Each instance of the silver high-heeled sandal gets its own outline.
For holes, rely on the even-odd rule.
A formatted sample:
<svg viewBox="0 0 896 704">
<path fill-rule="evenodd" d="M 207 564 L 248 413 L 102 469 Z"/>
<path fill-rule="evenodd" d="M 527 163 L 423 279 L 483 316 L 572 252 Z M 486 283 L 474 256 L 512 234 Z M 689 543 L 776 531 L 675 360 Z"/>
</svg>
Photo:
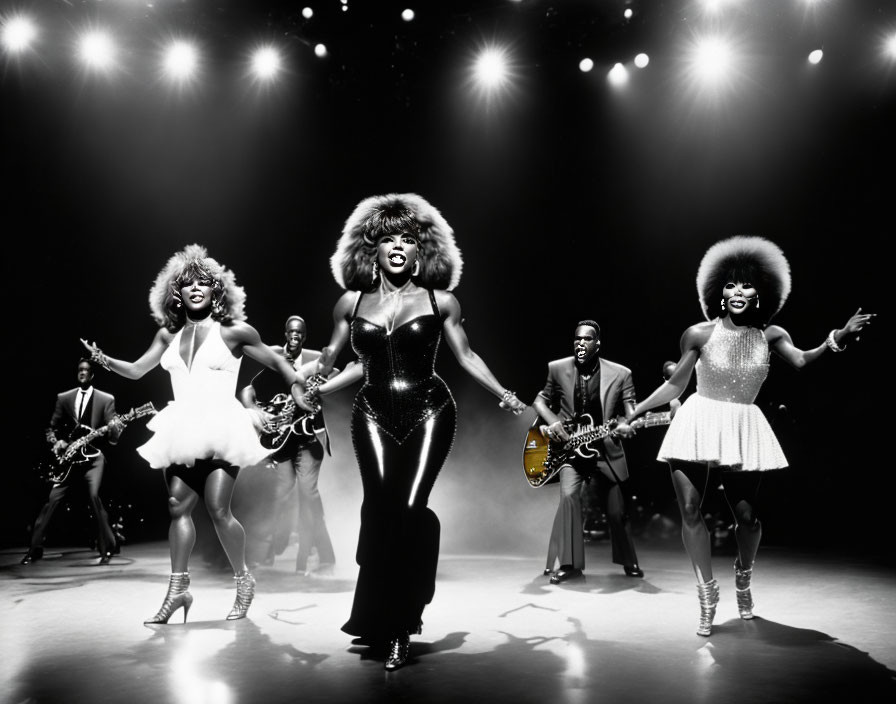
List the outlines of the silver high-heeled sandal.
<svg viewBox="0 0 896 704">
<path fill-rule="evenodd" d="M 184 624 L 187 619 L 188 612 L 193 602 L 193 597 L 188 590 L 190 585 L 190 577 L 188 572 L 170 574 L 168 590 L 162 605 L 157 613 L 152 617 L 144 621 L 145 624 L 166 624 L 175 611 L 183 606 L 184 612 Z"/>
<path fill-rule="evenodd" d="M 752 566 L 747 569 L 743 569 L 740 565 L 739 558 L 734 562 L 735 578 L 736 598 L 738 610 L 741 618 L 747 620 L 754 618 L 752 611 L 754 604 L 751 593 L 751 588 Z"/>
<path fill-rule="evenodd" d="M 696 634 L 709 637 L 719 598 L 719 589 L 717 579 L 713 579 L 707 582 L 697 584 L 697 589 L 701 612 L 700 618 Z"/>
<path fill-rule="evenodd" d="M 389 654 L 386 659 L 384 665 L 385 670 L 390 671 L 396 670 L 406 664 L 408 658 L 410 635 L 406 632 L 397 636 L 390 641 Z"/>
<path fill-rule="evenodd" d="M 233 576 L 236 581 L 237 592 L 234 604 L 230 612 L 227 617 L 227 620 L 234 620 L 244 618 L 254 598 L 255 593 L 256 579 L 247 571 Z"/>
</svg>

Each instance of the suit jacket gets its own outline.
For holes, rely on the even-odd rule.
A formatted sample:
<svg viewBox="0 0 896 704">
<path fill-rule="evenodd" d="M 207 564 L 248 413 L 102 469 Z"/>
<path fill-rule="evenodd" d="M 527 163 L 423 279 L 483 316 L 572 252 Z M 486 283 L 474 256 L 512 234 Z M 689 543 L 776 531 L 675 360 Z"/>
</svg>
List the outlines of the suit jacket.
<svg viewBox="0 0 896 704">
<path fill-rule="evenodd" d="M 57 439 L 66 439 L 78 423 L 76 406 L 79 387 L 57 394 L 56 403 L 47 434 L 48 441 L 52 443 Z M 114 395 L 101 391 L 94 387 L 93 392 L 82 415 L 81 424 L 96 429 L 109 423 L 113 420 L 116 414 Z M 111 445 L 116 444 L 120 435 L 121 429 L 116 427 L 112 429 L 103 437 L 102 442 L 96 440 L 94 445 L 98 450 L 104 441 Z"/>
<path fill-rule="evenodd" d="M 625 414 L 624 401 L 630 401 L 634 403 L 636 399 L 631 370 L 622 365 L 600 358 L 599 384 L 594 375 L 586 383 L 586 391 L 590 399 L 599 398 L 605 421 Z M 570 356 L 549 362 L 547 379 L 544 389 L 539 392 L 551 409 L 563 418 L 574 418 L 574 388 L 576 375 L 575 358 Z M 615 438 L 606 438 L 603 442 L 603 457 L 598 463 L 599 470 L 610 478 L 625 481 L 629 475 L 625 454 L 621 441 Z"/>
</svg>

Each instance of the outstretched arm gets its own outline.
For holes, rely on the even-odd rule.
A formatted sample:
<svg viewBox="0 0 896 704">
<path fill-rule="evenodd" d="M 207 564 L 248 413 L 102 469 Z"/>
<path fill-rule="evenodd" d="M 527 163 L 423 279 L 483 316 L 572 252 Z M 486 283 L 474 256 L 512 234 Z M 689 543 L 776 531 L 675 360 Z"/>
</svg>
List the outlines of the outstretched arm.
<svg viewBox="0 0 896 704">
<path fill-rule="evenodd" d="M 775 352 L 796 369 L 800 369 L 807 364 L 816 360 L 829 349 L 836 352 L 843 351 L 851 337 L 859 340 L 859 334 L 864 327 L 870 324 L 871 320 L 877 314 L 865 314 L 860 307 L 850 318 L 843 328 L 832 330 L 827 339 L 821 344 L 809 350 L 801 350 L 794 345 L 791 337 L 787 331 L 778 326 L 769 326 L 765 332 L 769 345 Z"/>
<path fill-rule="evenodd" d="M 350 319 L 358 296 L 358 292 L 348 291 L 340 297 L 334 307 L 333 316 L 333 330 L 328 345 L 322 349 L 321 355 L 316 362 L 316 373 L 328 378 L 334 370 L 335 361 L 340 353 L 347 343 L 350 335 Z M 318 387 L 315 395 L 326 395 L 346 387 L 356 382 L 363 377 L 363 364 L 350 363 L 345 369 Z"/>
<path fill-rule="evenodd" d="M 460 306 L 454 295 L 446 291 L 436 291 L 437 303 L 444 316 L 443 327 L 447 343 L 463 369 L 469 373 L 475 380 L 501 400 L 500 406 L 518 415 L 524 411 L 526 407 L 514 394 L 501 385 L 485 363 L 471 348 L 462 323 Z"/>
<path fill-rule="evenodd" d="M 240 321 L 221 328 L 222 337 L 231 349 L 238 348 L 247 356 L 268 368 L 280 374 L 286 386 L 290 387 L 293 397 L 297 403 L 301 393 L 300 385 L 303 381 L 301 377 L 285 359 L 282 355 L 278 354 L 270 347 L 263 342 L 257 330 L 247 323 Z"/>
<path fill-rule="evenodd" d="M 162 327 L 156 334 L 152 342 L 146 352 L 134 362 L 130 362 L 110 357 L 104 353 L 95 343 L 90 343 L 84 339 L 80 340 L 90 355 L 91 361 L 128 379 L 141 379 L 145 374 L 158 365 L 162 355 L 171 342 L 173 335 Z"/>
<path fill-rule="evenodd" d="M 675 371 L 670 378 L 658 387 L 647 397 L 635 406 L 633 410 L 626 415 L 626 421 L 629 422 L 650 409 L 669 403 L 680 396 L 685 391 L 687 387 L 699 356 L 699 350 L 706 341 L 712 329 L 712 324 L 702 323 L 688 328 L 682 336 L 680 341 L 681 355 Z"/>
</svg>

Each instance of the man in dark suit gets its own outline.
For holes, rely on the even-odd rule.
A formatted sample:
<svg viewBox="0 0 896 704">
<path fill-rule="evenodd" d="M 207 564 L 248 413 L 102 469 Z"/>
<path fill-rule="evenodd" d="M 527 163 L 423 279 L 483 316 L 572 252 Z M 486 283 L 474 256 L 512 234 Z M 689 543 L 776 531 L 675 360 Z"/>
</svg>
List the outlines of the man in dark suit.
<svg viewBox="0 0 896 704">
<path fill-rule="evenodd" d="M 315 416 L 307 435 L 294 435 L 274 457 L 276 464 L 272 489 L 274 506 L 259 504 L 257 487 L 250 487 L 252 472 L 243 472 L 246 481 L 237 482 L 234 498 L 234 513 L 263 513 L 260 518 L 245 517 L 250 558 L 257 557 L 264 564 L 273 564 L 275 555 L 284 551 L 288 543 L 298 503 L 298 518 L 297 529 L 299 541 L 295 570 L 305 576 L 321 576 L 333 574 L 335 554 L 326 525 L 323 505 L 318 485 L 320 470 L 325 452 L 330 455 L 330 444 L 322 410 Z M 287 318 L 284 331 L 285 345 L 271 347 L 310 380 L 316 373 L 321 352 L 304 348 L 307 330 L 304 318 L 294 315 Z M 282 388 L 282 379 L 263 370 L 237 395 L 248 409 L 267 404 L 278 393 L 288 394 L 290 390 Z M 265 469 L 264 474 L 270 476 L 270 470 Z M 334 369 L 331 376 L 339 372 Z"/>
<path fill-rule="evenodd" d="M 585 565 L 581 491 L 585 481 L 596 481 L 598 497 L 608 522 L 614 563 L 623 565 L 626 576 L 642 577 L 628 522 L 624 485 L 629 476 L 624 450 L 619 438 L 632 436 L 632 430 L 622 419 L 633 410 L 636 402 L 631 372 L 627 367 L 599 358 L 600 327 L 593 319 L 578 322 L 575 332 L 573 356 L 549 362 L 547 383 L 532 404 L 543 422 L 540 431 L 551 441 L 561 442 L 570 439 L 563 421 L 577 419 L 588 413 L 596 426 L 610 419 L 620 419 L 613 435 L 595 444 L 599 454 L 592 457 L 574 456 L 563 465 L 559 473 L 561 495 L 550 538 L 545 574 L 551 574 L 551 583 L 558 584 L 581 575 Z"/>
<path fill-rule="evenodd" d="M 82 454 L 77 454 L 68 476 L 53 484 L 47 501 L 41 510 L 33 527 L 30 547 L 20 564 L 29 564 L 42 558 L 44 534 L 56 509 L 76 481 L 81 480 L 85 482 L 93 512 L 97 521 L 100 564 L 108 564 L 113 553 L 117 553 L 119 549 L 99 493 L 105 462 L 102 446 L 116 444 L 123 426 L 116 416 L 114 396 L 92 387 L 93 367 L 88 359 L 80 359 L 78 366 L 78 387 L 58 394 L 55 407 L 46 436 L 53 453 L 61 458 L 71 442 L 93 430 L 109 425 L 108 431 L 89 445 L 85 446 Z"/>
</svg>

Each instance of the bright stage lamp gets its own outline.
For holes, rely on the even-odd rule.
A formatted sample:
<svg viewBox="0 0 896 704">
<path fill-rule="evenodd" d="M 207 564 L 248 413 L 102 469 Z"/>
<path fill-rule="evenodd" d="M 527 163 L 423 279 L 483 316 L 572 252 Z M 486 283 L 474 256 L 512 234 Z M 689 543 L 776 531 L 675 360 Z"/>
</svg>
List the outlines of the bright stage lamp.
<svg viewBox="0 0 896 704">
<path fill-rule="evenodd" d="M 481 53 L 476 62 L 474 72 L 477 79 L 481 85 L 490 88 L 496 87 L 502 84 L 507 78 L 507 66 L 504 51 L 499 49 L 487 49 Z"/>
<path fill-rule="evenodd" d="M 252 58 L 252 68 L 253 72 L 258 78 L 268 80 L 274 78 L 279 71 L 282 64 L 280 56 L 276 49 L 272 47 L 264 47 L 255 51 Z"/>
<path fill-rule="evenodd" d="M 86 33 L 80 40 L 78 51 L 80 57 L 89 67 L 97 69 L 107 69 L 113 64 L 115 57 L 115 46 L 111 39 L 107 34 L 97 31 Z"/>
<path fill-rule="evenodd" d="M 26 50 L 34 39 L 37 33 L 35 26 L 27 18 L 21 17 L 15 17 L 3 23 L 2 36 L 2 42 L 7 51 L 14 53 Z"/>
<path fill-rule="evenodd" d="M 177 80 L 186 80 L 193 76 L 198 66 L 198 55 L 196 49 L 190 43 L 179 41 L 171 45 L 165 54 L 164 65 L 165 72 L 168 76 Z"/>
</svg>

